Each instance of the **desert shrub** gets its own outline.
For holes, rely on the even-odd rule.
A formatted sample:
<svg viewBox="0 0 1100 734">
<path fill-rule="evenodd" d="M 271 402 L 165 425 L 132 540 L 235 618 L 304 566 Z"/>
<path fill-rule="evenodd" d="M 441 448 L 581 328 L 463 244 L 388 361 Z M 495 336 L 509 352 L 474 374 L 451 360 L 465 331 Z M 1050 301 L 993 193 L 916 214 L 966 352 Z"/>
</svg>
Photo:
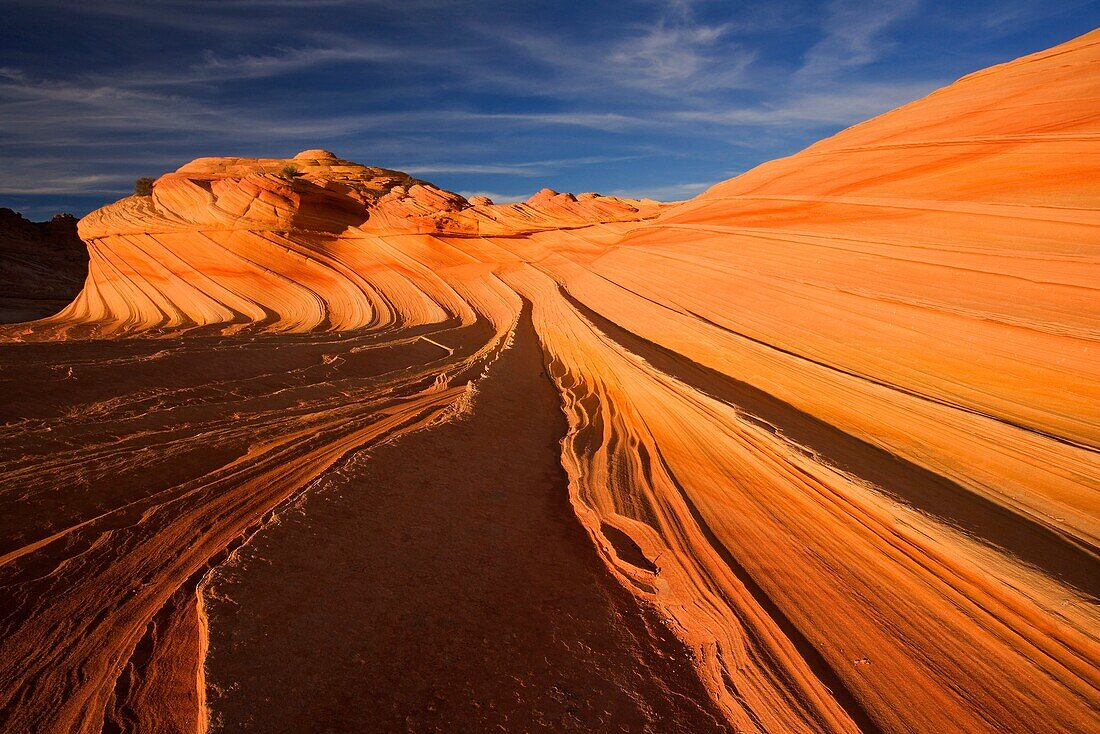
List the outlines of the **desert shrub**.
<svg viewBox="0 0 1100 734">
<path fill-rule="evenodd" d="M 145 196 L 151 196 L 153 188 L 154 179 L 149 177 L 142 177 L 135 180 L 134 191 L 134 195 Z"/>
<path fill-rule="evenodd" d="M 280 175 L 288 179 L 292 179 L 300 177 L 303 175 L 295 166 L 288 164 L 283 167 L 280 171 Z"/>
</svg>

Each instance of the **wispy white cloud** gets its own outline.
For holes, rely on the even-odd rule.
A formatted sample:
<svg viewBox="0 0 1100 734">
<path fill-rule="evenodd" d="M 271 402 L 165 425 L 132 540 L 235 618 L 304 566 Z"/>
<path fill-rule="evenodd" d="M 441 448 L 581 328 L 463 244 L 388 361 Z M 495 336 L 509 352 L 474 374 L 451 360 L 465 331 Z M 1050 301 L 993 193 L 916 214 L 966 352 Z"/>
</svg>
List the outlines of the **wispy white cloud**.
<svg viewBox="0 0 1100 734">
<path fill-rule="evenodd" d="M 63 172 L 51 172 L 47 169 L 38 171 L 31 175 L 14 175 L 0 166 L 0 194 L 17 195 L 68 195 L 76 193 L 85 194 L 110 194 L 118 191 L 120 186 L 124 187 L 133 183 L 134 178 L 124 175 L 92 174 L 73 176 Z"/>
<path fill-rule="evenodd" d="M 406 172 L 416 175 L 425 175 L 445 173 L 465 173 L 526 176 L 535 176 L 541 174 L 541 169 L 524 165 L 505 165 L 461 163 L 434 163 L 432 164 L 414 164 L 407 167 Z"/>
<path fill-rule="evenodd" d="M 842 125 L 864 120 L 924 96 L 939 86 L 938 82 L 921 81 L 899 84 L 863 83 L 839 85 L 823 91 L 805 92 L 775 101 L 751 106 L 677 112 L 674 116 L 678 120 L 737 126 L 757 126 L 815 124 Z"/>
<path fill-rule="evenodd" d="M 139 135 L 145 145 L 215 138 L 222 147 L 244 144 L 254 147 L 263 143 L 299 139 L 307 143 L 368 133 L 406 136 L 417 131 L 433 133 L 445 125 L 450 129 L 469 128 L 472 132 L 491 124 L 496 128 L 511 126 L 562 126 L 612 130 L 655 124 L 655 121 L 614 113 L 486 113 L 457 110 L 426 109 L 390 112 L 357 112 L 317 115 L 308 110 L 295 111 L 204 101 L 193 95 L 140 86 L 125 86 L 127 80 L 100 76 L 95 83 L 35 78 L 18 69 L 0 68 L 0 125 L 5 143 L 30 150 L 61 146 L 133 146 Z M 149 141 L 151 135 L 161 135 L 160 141 Z M 514 172 L 523 173 L 523 165 Z"/>
<path fill-rule="evenodd" d="M 822 27 L 824 38 L 811 47 L 804 55 L 804 62 L 796 77 L 815 79 L 830 78 L 842 71 L 869 64 L 881 57 L 883 53 L 892 47 L 892 43 L 884 36 L 884 31 L 913 11 L 918 6 L 918 0 L 832 0 L 828 6 Z"/>
<path fill-rule="evenodd" d="M 657 93 L 681 95 L 688 91 L 710 90 L 735 88 L 744 84 L 746 73 L 756 54 L 728 41 L 730 24 L 707 24 L 697 22 L 690 2 L 672 2 L 654 24 L 639 28 L 637 32 L 615 43 L 605 57 L 609 70 L 630 86 L 639 86 Z"/>
<path fill-rule="evenodd" d="M 661 3 L 662 11 L 651 22 L 631 24 L 622 32 L 599 39 L 585 39 L 566 32 L 556 33 L 475 21 L 469 23 L 470 29 L 483 37 L 508 46 L 519 56 L 532 62 L 508 69 L 494 68 L 477 68 L 477 78 L 470 80 L 533 94 L 621 102 L 642 92 L 665 99 L 743 87 L 757 53 L 731 39 L 731 24 L 709 24 L 696 21 L 690 2 Z M 532 83 L 532 68 L 543 69 L 537 84 Z"/>
<path fill-rule="evenodd" d="M 554 170 L 584 166 L 603 165 L 629 160 L 635 160 L 643 156 L 632 155 L 630 156 L 593 156 L 572 158 L 550 159 L 511 163 L 433 163 L 411 164 L 406 170 L 411 174 L 471 173 L 524 176 L 528 177 L 545 175 Z"/>
<path fill-rule="evenodd" d="M 124 75 L 116 79 L 100 75 L 95 83 L 37 78 L 17 69 L 0 68 L 0 134 L 8 150 L 34 151 L 31 156 L 6 156 L 0 171 L 0 185 L 5 192 L 107 194 L 127 189 L 137 172 L 155 175 L 196 155 L 241 154 L 292 155 L 298 149 L 324 144 L 328 147 L 335 138 L 349 143 L 363 137 L 375 155 L 385 154 L 389 164 L 423 176 L 446 173 L 535 177 L 568 167 L 607 164 L 638 156 L 595 156 L 494 163 L 490 157 L 492 145 L 475 134 L 487 128 L 539 129 L 548 126 L 583 127 L 618 130 L 651 123 L 617 114 L 523 113 L 482 113 L 459 110 L 427 110 L 363 112 L 317 116 L 306 110 L 298 113 L 204 101 L 170 84 L 171 92 L 144 86 L 126 86 Z M 450 130 L 469 129 L 469 142 L 448 145 L 450 153 L 464 153 L 474 162 L 448 161 L 408 165 L 436 143 L 432 137 L 443 126 Z M 114 156 L 106 161 L 92 151 L 114 150 Z M 47 156 L 49 150 L 66 151 L 67 155 Z M 193 150 L 190 156 L 172 151 Z"/>
<path fill-rule="evenodd" d="M 181 75 L 180 80 L 212 80 L 249 79 L 271 77 L 337 63 L 413 61 L 421 56 L 412 49 L 376 43 L 350 41 L 332 46 L 311 46 L 299 48 L 279 48 L 270 54 L 242 55 L 229 57 L 219 56 L 209 50 L 204 52 L 201 62 L 192 65 L 188 74 Z M 168 78 L 162 81 L 172 81 Z"/>
<path fill-rule="evenodd" d="M 657 124 L 657 120 L 640 116 L 611 112 L 589 112 L 579 111 L 572 112 L 482 113 L 451 113 L 452 118 L 463 117 L 470 120 L 485 121 L 510 121 L 543 125 L 559 125 L 591 128 L 600 130 L 617 131 L 627 128 Z"/>
<path fill-rule="evenodd" d="M 212 128 L 217 122 L 218 115 L 215 109 L 185 97 L 153 91 L 130 89 L 109 84 L 87 84 L 63 80 L 34 78 L 20 70 L 7 67 L 0 69 L 0 124 L 12 139 L 66 142 L 70 132 L 91 143 L 93 139 L 87 133 L 106 130 L 121 133 L 136 129 L 145 131 Z"/>
<path fill-rule="evenodd" d="M 487 0 L 482 14 L 444 0 L 255 0 L 71 3 L 64 0 L 0 0 L 7 6 L 75 13 L 92 28 L 123 26 L 170 38 L 164 57 L 123 55 L 83 68 L 63 68 L 44 53 L 36 66 L 33 52 L 0 53 L 0 134 L 0 184 L 24 191 L 105 193 L 128 187 L 131 178 L 172 168 L 197 155 L 291 155 L 300 148 L 320 147 L 429 178 L 438 175 L 471 189 L 505 189 L 528 179 L 620 182 L 648 167 L 665 167 L 645 180 L 670 181 L 650 188 L 622 186 L 623 195 L 679 200 L 705 189 L 701 178 L 788 153 L 829 132 L 922 96 L 943 83 L 930 63 L 907 75 L 904 63 L 885 71 L 896 60 L 895 31 L 932 0 L 830 0 L 815 14 L 793 0 L 748 6 L 681 0 L 643 0 L 622 6 L 617 21 L 595 30 L 588 19 L 563 25 L 553 9 L 534 15 L 517 5 Z M 968 11 L 972 28 L 1016 26 L 1045 11 L 1039 1 L 1005 0 L 1014 4 L 1001 15 Z M 647 146 L 659 151 L 644 166 L 619 165 Z"/>
<path fill-rule="evenodd" d="M 217 22 L 212 22 L 211 9 L 217 13 L 218 9 L 208 4 L 168 0 L 164 2 L 133 2 L 129 0 L 97 0 L 93 2 L 73 2 L 69 0 L 5 0 L 5 4 L 10 8 L 26 7 L 35 12 L 58 11 L 74 17 L 107 23 L 127 21 L 142 23 L 152 28 L 205 33 L 211 36 L 237 36 L 258 34 L 278 27 L 279 19 L 272 17 L 257 17 L 246 22 L 222 15 Z M 248 6 L 227 3 L 226 8 L 247 8 Z"/>
<path fill-rule="evenodd" d="M 647 198 L 659 201 L 678 201 L 691 198 L 711 187 L 716 182 L 690 182 L 663 185 L 611 190 L 609 194 L 625 198 L 642 199 Z"/>
</svg>

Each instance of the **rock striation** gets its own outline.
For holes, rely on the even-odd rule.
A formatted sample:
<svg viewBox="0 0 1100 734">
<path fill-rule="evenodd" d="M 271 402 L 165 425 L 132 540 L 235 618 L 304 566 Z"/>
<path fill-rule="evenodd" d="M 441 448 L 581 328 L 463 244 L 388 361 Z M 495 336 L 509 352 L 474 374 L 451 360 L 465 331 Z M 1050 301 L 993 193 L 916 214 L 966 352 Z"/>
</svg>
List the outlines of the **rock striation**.
<svg viewBox="0 0 1100 734">
<path fill-rule="evenodd" d="M 45 222 L 31 222 L 9 208 L 0 208 L 0 323 L 28 321 L 57 313 L 70 303 L 82 288 L 87 272 L 87 250 L 77 233 L 77 220 L 70 214 L 59 214 Z"/>
<path fill-rule="evenodd" d="M 168 721 L 189 731 L 232 715 L 232 679 L 204 680 L 204 671 L 255 670 L 225 657 L 284 644 L 262 636 L 206 647 L 232 623 L 232 598 L 280 599 L 278 568 L 252 587 L 232 554 L 258 532 L 284 561 L 308 554 L 273 519 L 319 485 L 347 493 L 365 485 L 370 449 L 479 410 L 478 384 L 509 421 L 472 421 L 479 471 L 515 444 L 509 432 L 533 419 L 514 403 L 532 384 L 507 379 L 538 348 L 566 419 L 561 437 L 523 450 L 559 449 L 564 476 L 538 470 L 538 482 L 558 488 L 610 578 L 663 620 L 709 699 L 680 718 L 661 698 L 683 700 L 682 690 L 625 682 L 589 720 L 615 721 L 614 708 L 652 730 L 770 732 L 1082 732 L 1094 728 L 1100 701 L 1100 558 L 1100 291 L 1100 30 L 1065 44 L 979 73 L 676 205 L 542 190 L 521 204 L 468 200 L 396 171 L 357 165 L 317 149 L 286 159 L 202 158 L 156 180 L 151 197 L 128 197 L 80 221 L 92 262 L 84 291 L 58 316 L 0 331 L 11 344 L 1 383 L 0 515 L 19 523 L 0 549 L 1 606 L 0 728 L 19 730 L 118 731 Z M 524 533 L 522 507 L 487 523 L 481 506 L 449 497 L 445 523 L 428 527 L 424 511 L 388 543 L 430 532 L 429 568 L 468 541 L 446 545 L 447 531 L 475 518 L 494 531 Z M 519 728 L 522 676 L 507 690 L 468 680 L 472 707 L 455 729 Z M 331 593 L 309 610 L 348 635 L 373 635 L 372 625 L 344 618 L 339 573 L 320 564 L 285 571 Z M 415 492 L 422 462 L 437 484 L 465 486 L 446 445 L 419 453 L 401 488 Z M 422 602 L 430 583 L 412 583 L 396 563 L 370 572 L 372 594 Z M 432 633 L 421 618 L 381 632 L 387 641 Z M 392 651 L 414 677 L 447 673 L 418 667 L 413 645 Z M 539 559 L 519 556 L 493 568 L 536 577 Z M 593 663 L 595 645 L 568 639 L 569 663 Z M 354 699 L 360 681 L 349 663 L 333 696 Z M 438 573 L 478 573 L 458 558 Z M 503 474 L 485 490 L 516 491 Z M 357 549 L 377 540 L 352 534 Z"/>
<path fill-rule="evenodd" d="M 346 162 L 325 151 L 307 150 L 289 159 L 202 158 L 156 180 L 150 196 L 132 196 L 87 215 L 80 223 L 80 235 L 87 243 L 91 262 L 88 282 L 79 297 L 51 322 L 66 331 L 71 324 L 85 325 L 77 331 L 101 335 L 193 326 L 255 327 L 275 331 L 376 327 L 396 317 L 367 278 L 375 248 L 362 246 L 371 236 L 415 234 L 502 235 L 634 219 L 656 213 L 658 204 L 598 196 L 580 203 L 570 195 L 538 194 L 526 203 L 496 206 L 483 202 L 475 203 L 400 172 Z"/>
</svg>

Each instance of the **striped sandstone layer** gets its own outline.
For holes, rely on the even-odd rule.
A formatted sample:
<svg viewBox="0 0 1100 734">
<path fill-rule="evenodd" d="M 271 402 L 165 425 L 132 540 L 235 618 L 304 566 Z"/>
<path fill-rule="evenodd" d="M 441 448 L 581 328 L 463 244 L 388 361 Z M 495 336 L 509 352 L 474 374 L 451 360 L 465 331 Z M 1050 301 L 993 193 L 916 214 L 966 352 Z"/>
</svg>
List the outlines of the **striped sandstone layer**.
<svg viewBox="0 0 1100 734">
<path fill-rule="evenodd" d="M 779 161 L 772 161 L 679 205 L 545 191 L 515 206 L 468 200 L 397 172 L 355 165 L 318 150 L 290 159 L 201 159 L 157 180 L 152 197 L 129 197 L 81 220 L 92 266 L 83 294 L 56 318 L 7 328 L 2 505 L 18 526 L 0 553 L 5 609 L 0 692 L 6 727 L 100 730 L 104 722 L 171 720 L 176 731 L 206 727 L 202 656 L 207 637 L 203 595 L 223 588 L 226 554 L 257 530 L 279 539 L 272 517 L 311 486 L 354 487 L 362 451 L 478 409 L 477 385 L 498 366 L 530 320 L 566 417 L 560 457 L 572 510 L 610 576 L 665 619 L 726 726 L 743 732 L 1088 731 L 1100 705 L 1097 536 L 1100 511 L 1100 297 L 1100 33 L 1093 32 L 1055 48 L 981 72 Z M 508 436 L 487 426 L 480 435 L 489 451 L 508 452 Z M 171 712 L 156 708 L 168 690 L 190 691 Z"/>
</svg>

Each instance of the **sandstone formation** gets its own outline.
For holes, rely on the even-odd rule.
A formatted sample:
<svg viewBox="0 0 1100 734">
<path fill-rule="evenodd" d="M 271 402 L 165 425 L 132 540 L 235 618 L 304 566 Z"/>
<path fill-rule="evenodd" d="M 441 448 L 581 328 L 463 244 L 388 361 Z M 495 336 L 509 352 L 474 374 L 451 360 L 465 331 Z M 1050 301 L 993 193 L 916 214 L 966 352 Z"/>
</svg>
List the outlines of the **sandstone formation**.
<svg viewBox="0 0 1100 734">
<path fill-rule="evenodd" d="M 316 489 L 364 492 L 373 450 L 420 429 L 446 430 L 485 402 L 501 419 L 473 423 L 470 475 L 519 450 L 514 432 L 535 430 L 512 405 L 534 382 L 501 396 L 535 340 L 564 412 L 561 490 L 609 576 L 664 621 L 709 700 L 687 711 L 674 703 L 692 695 L 674 668 L 614 679 L 606 710 L 567 708 L 556 722 L 523 720 L 522 695 L 469 709 L 457 728 L 549 728 L 636 718 L 639 730 L 773 732 L 1083 732 L 1095 728 L 1100 701 L 1097 535 L 1100 531 L 1100 103 L 1100 31 L 985 71 L 676 205 L 542 190 L 522 204 L 469 200 L 398 172 L 357 165 L 316 149 L 289 159 L 203 158 L 157 180 L 151 197 L 128 197 L 81 220 L 92 263 L 84 292 L 56 318 L 6 328 L 1 512 L 18 526 L 1 547 L 0 722 L 5 729 L 87 731 L 164 726 L 176 731 L 232 726 L 236 709 L 225 670 L 247 675 L 222 636 L 235 599 L 275 599 L 283 572 L 273 565 L 255 587 L 234 552 L 255 535 L 292 578 L 303 533 L 273 521 Z M 309 600 L 339 629 L 354 601 L 332 563 L 309 566 L 308 580 L 333 597 Z M 464 465 L 443 446 L 406 460 L 459 492 Z M 524 514 L 494 496 L 484 535 L 519 528 Z M 415 600 L 427 592 L 386 569 L 370 592 Z M 430 512 L 401 530 L 354 536 L 354 545 L 409 543 Z M 459 527 L 482 510 L 451 496 L 439 523 Z M 478 574 L 458 553 L 444 564 L 412 559 L 415 568 Z M 562 646 L 570 662 L 608 660 L 580 639 Z M 430 491 L 396 471 L 373 480 L 407 492 Z M 637 661 L 668 645 L 631 631 Z M 443 634 L 418 617 L 390 636 Z M 291 642 L 234 638 L 240 652 Z M 485 487 L 518 492 L 503 469 Z M 409 677 L 436 674 L 408 657 Z M 507 561 L 537 577 L 521 554 Z M 384 634 L 365 624 L 354 635 Z"/>
<path fill-rule="evenodd" d="M 80 291 L 86 277 L 88 257 L 86 247 L 77 234 L 77 221 L 72 215 L 60 214 L 45 222 L 30 222 L 11 209 L 0 208 L 0 323 L 28 321 L 57 313 L 70 303 Z"/>
<path fill-rule="evenodd" d="M 247 327 L 275 331 L 377 328 L 414 315 L 398 313 L 386 299 L 385 285 L 371 280 L 377 270 L 394 270 L 394 264 L 377 245 L 379 236 L 492 234 L 504 236 L 651 216 L 658 210 L 657 202 L 634 202 L 603 196 L 580 202 L 570 195 L 543 190 L 521 205 L 472 205 L 460 196 L 398 172 L 346 162 L 325 151 L 305 151 L 290 159 L 207 158 L 197 160 L 157 179 L 150 196 L 132 196 L 88 215 L 80 223 L 80 235 L 88 244 L 91 270 L 86 288 L 66 310 L 50 321 L 66 333 L 103 335 L 188 326 Z M 407 294 L 420 301 L 415 319 L 430 320 L 445 313 L 431 299 Z M 32 335 L 47 333 L 41 323 L 31 330 Z M 393 274 L 377 273 L 383 280 L 392 280 Z"/>
</svg>

